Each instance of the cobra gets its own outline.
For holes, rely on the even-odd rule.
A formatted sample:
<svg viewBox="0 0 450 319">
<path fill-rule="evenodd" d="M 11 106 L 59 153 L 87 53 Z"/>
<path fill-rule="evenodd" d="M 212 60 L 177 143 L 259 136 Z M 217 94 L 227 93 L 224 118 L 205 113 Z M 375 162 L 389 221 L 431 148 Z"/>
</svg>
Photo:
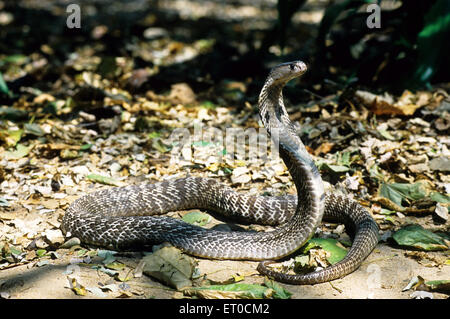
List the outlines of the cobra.
<svg viewBox="0 0 450 319">
<path fill-rule="evenodd" d="M 189 177 L 169 180 L 153 184 L 143 184 L 112 188 L 91 193 L 83 196 L 72 203 L 63 218 L 62 229 L 66 236 L 77 236 L 83 243 L 119 250 L 128 249 L 144 249 L 156 243 L 168 242 L 187 253 L 195 256 L 216 259 L 249 260 L 260 260 L 258 271 L 281 282 L 296 284 L 315 284 L 339 278 L 353 272 L 371 252 L 378 242 L 378 227 L 368 211 L 355 201 L 345 196 L 332 193 L 325 194 L 321 176 L 311 157 L 294 129 L 284 105 L 282 90 L 286 83 L 306 72 L 307 67 L 301 60 L 276 65 L 268 75 L 259 97 L 259 114 L 267 131 L 278 144 L 280 156 L 288 169 L 296 188 L 297 196 L 289 195 L 278 197 L 256 196 L 238 192 L 212 178 Z M 343 260 L 322 270 L 300 275 L 293 275 L 272 271 L 267 265 L 278 259 L 290 255 L 305 244 L 314 234 L 322 220 L 344 223 L 347 231 L 353 238 L 352 246 Z M 265 232 L 219 231 L 188 224 L 179 219 L 159 215 L 172 211 L 195 209 L 202 209 L 227 217 L 265 225 L 277 225 L 274 230 Z"/>
</svg>

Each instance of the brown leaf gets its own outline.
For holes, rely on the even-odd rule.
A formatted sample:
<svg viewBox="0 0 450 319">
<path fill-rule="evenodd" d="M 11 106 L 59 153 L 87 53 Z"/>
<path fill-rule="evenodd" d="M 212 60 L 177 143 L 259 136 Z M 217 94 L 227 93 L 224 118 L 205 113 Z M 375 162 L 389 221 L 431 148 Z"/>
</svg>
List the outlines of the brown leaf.
<svg viewBox="0 0 450 319">
<path fill-rule="evenodd" d="M 388 115 L 413 115 L 416 110 L 429 102 L 423 96 L 419 96 L 419 101 L 414 94 L 407 90 L 405 90 L 400 98 L 395 103 L 392 97 L 388 95 L 382 96 L 376 95 L 369 92 L 362 91 L 358 91 L 354 94 L 359 98 L 360 98 L 363 104 L 367 105 L 374 114 L 379 115 L 387 114 Z M 417 100 L 417 102 L 413 101 Z"/>
<path fill-rule="evenodd" d="M 314 154 L 315 156 L 319 156 L 321 154 L 326 154 L 330 152 L 334 146 L 336 144 L 328 142 L 324 142 L 318 147 L 314 150 Z"/>
<path fill-rule="evenodd" d="M 51 95 L 44 93 L 39 95 L 34 98 L 33 103 L 40 104 L 42 104 L 46 102 L 51 102 L 55 101 L 55 98 Z"/>
<path fill-rule="evenodd" d="M 46 208 L 51 209 L 55 209 L 59 207 L 59 200 L 51 199 L 49 200 L 41 201 L 41 204 Z"/>
</svg>

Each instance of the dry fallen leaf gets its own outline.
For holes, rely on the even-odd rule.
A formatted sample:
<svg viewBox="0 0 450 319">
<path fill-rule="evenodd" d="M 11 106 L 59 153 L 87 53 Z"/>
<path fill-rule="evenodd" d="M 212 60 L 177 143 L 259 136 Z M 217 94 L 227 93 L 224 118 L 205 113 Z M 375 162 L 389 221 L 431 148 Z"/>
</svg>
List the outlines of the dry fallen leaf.
<svg viewBox="0 0 450 319">
<path fill-rule="evenodd" d="M 377 115 L 381 115 L 385 114 L 390 115 L 413 115 L 416 110 L 421 107 L 425 105 L 428 101 L 421 94 L 418 103 L 412 103 L 417 98 L 414 94 L 407 90 L 404 91 L 402 95 L 396 103 L 390 95 L 381 96 L 365 91 L 358 90 L 355 94 L 365 105 L 369 107 L 372 112 Z"/>
<path fill-rule="evenodd" d="M 325 143 L 319 144 L 321 145 L 314 150 L 314 155 L 317 156 L 321 155 L 322 154 L 326 154 L 330 152 L 334 146 L 336 144 L 328 142 L 323 142 Z"/>
<path fill-rule="evenodd" d="M 192 286 L 191 278 L 194 270 L 195 260 L 191 257 L 182 253 L 180 250 L 174 247 L 163 247 L 152 254 L 147 256 L 142 259 L 145 263 L 143 270 L 144 274 L 151 276 L 160 280 L 173 287 L 178 290 Z"/>
</svg>

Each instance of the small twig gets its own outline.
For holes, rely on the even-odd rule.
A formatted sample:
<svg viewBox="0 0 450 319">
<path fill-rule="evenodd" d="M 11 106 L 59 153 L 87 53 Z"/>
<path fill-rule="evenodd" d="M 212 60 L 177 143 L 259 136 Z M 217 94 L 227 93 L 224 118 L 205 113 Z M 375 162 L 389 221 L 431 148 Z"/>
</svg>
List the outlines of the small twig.
<svg viewBox="0 0 450 319">
<path fill-rule="evenodd" d="M 337 290 L 340 294 L 341 292 L 342 294 L 343 290 L 335 286 L 334 286 L 332 282 L 329 282 L 329 283 L 333 289 Z"/>
<path fill-rule="evenodd" d="M 325 98 L 325 97 L 319 95 L 307 89 L 304 89 L 304 91 L 320 99 L 321 100 Z"/>
</svg>

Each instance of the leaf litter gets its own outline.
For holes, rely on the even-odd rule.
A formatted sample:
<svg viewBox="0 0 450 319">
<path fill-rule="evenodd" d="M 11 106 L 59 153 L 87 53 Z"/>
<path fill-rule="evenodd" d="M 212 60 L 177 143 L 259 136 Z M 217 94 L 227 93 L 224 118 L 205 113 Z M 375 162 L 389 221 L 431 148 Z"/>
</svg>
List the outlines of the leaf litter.
<svg viewBox="0 0 450 319">
<path fill-rule="evenodd" d="M 164 129 L 165 125 L 158 119 L 152 126 L 159 122 L 162 128 L 140 138 L 124 133 L 97 140 L 97 134 L 92 133 L 90 138 L 81 138 L 82 147 L 77 148 L 83 151 L 70 159 L 61 151 L 76 148 L 70 144 L 72 139 L 65 138 L 65 144 L 49 144 L 45 154 L 39 144 L 22 145 L 20 134 L 15 135 L 16 143 L 9 142 L 14 147 L 2 161 L 7 172 L 14 170 L 18 174 L 32 165 L 36 179 L 21 181 L 7 174 L 1 183 L 5 192 L 2 198 L 9 203 L 18 204 L 17 190 L 24 192 L 31 189 L 42 199 L 35 203 L 29 201 L 34 197 L 23 197 L 25 211 L 46 214 L 44 207 L 49 209 L 60 218 L 64 212 L 63 208 L 71 202 L 70 197 L 86 190 L 90 181 L 114 186 L 120 185 L 125 178 L 134 178 L 138 182 L 140 173 L 145 174 L 147 179 L 157 181 L 168 175 L 176 175 L 181 166 L 175 165 L 160 165 L 168 161 L 164 158 L 169 150 L 163 137 L 168 135 L 169 131 Z M 412 136 L 398 130 L 399 123 L 388 120 L 386 129 L 374 131 L 373 136 L 361 143 L 363 147 L 359 150 L 352 144 L 334 154 L 332 147 L 317 149 L 316 154 L 321 154 L 318 165 L 325 177 L 329 176 L 329 182 L 341 178 L 340 186 L 344 191 L 356 191 L 358 197 L 380 203 L 382 207 L 404 213 L 412 212 L 411 208 L 431 214 L 439 207 L 448 207 L 449 198 L 446 192 L 447 180 L 441 166 L 414 166 L 408 170 L 407 164 L 412 154 L 419 153 L 424 155 L 418 164 L 431 162 L 429 158 L 435 158 L 441 152 L 447 152 L 448 141 L 440 142 L 433 137 L 421 138 L 418 134 L 424 126 L 421 121 L 410 121 L 418 132 Z M 194 142 L 191 147 L 195 156 L 184 158 L 184 164 L 193 164 L 217 175 L 231 184 L 256 193 L 264 188 L 266 192 L 274 195 L 281 194 L 293 186 L 283 165 L 279 160 L 265 164 L 253 163 L 249 164 L 241 159 L 218 164 L 210 158 L 223 150 L 219 148 L 212 148 L 208 141 Z M 7 253 L 5 247 L 1 265 L 7 265 L 24 259 L 21 250 L 14 253 Z M 55 195 L 49 183 L 58 175 L 61 197 L 68 199 L 64 202 L 51 199 Z M 210 219 L 197 211 L 191 215 L 185 214 L 183 218 L 194 217 L 192 222 L 204 226 Z M 330 254 L 312 256 L 317 266 L 324 267 L 332 263 Z M 220 118 L 221 114 L 216 111 L 208 111 L 209 121 L 221 123 L 233 122 L 231 118 Z M 12 234 L 11 238 L 17 238 L 14 223 L 8 223 L 8 219 L 3 219 L 2 227 L 6 229 L 5 234 Z M 58 170 L 52 169 L 51 165 L 58 167 L 58 157 L 62 160 L 76 160 L 75 165 Z M 318 122 L 314 125 L 325 124 L 320 130 L 319 140 L 333 131 L 328 123 Z M 178 110 L 187 114 L 198 114 L 199 110 L 177 106 Z M 39 234 L 38 230 L 34 232 L 26 232 L 23 236 L 25 242 L 35 238 L 33 234 Z M 103 272 L 116 276 L 112 265 L 99 268 Z M 392 227 L 388 219 L 377 219 L 385 230 Z M 180 115 L 172 113 L 173 108 L 165 108 L 159 112 L 168 113 L 168 118 Z M 37 164 L 41 155 L 45 155 L 48 163 L 41 167 Z M 197 167 L 184 165 L 182 168 L 201 174 Z M 391 168 L 393 164 L 398 165 L 397 173 L 388 174 L 386 170 Z M 133 116 L 130 112 L 131 116 L 123 125 L 130 131 Z M 302 262 L 294 262 L 294 266 L 288 268 L 300 271 Z M 63 243 L 52 239 L 47 236 L 47 240 L 57 246 Z M 314 268 L 310 262 L 303 263 L 308 271 Z M 90 289 L 88 293 L 100 296 L 99 290 Z M 391 127 L 397 131 L 396 135 L 387 135 Z M 427 152 L 423 145 L 429 145 L 433 149 L 432 153 Z M 130 162 L 129 151 L 131 151 L 135 160 Z M 79 286 L 76 293 L 86 293 Z M 331 134 L 327 137 L 333 142 L 335 136 Z M 149 165 L 145 158 L 149 158 L 154 164 Z M 184 125 L 190 127 L 188 116 Z M 18 208 L 4 210 L 3 214 Z M 44 190 L 47 184 L 50 191 Z M 141 159 L 136 153 L 144 155 Z M 397 150 L 407 149 L 404 153 Z M 357 124 L 350 121 L 350 126 Z M 35 258 L 44 257 L 38 254 Z M 127 277 L 116 277 L 125 280 Z M 378 190 L 373 185 L 379 185 Z M 394 214 L 393 220 L 398 220 Z M 41 231 L 47 230 L 42 226 Z M 82 159 L 89 159 L 90 163 Z"/>
</svg>

